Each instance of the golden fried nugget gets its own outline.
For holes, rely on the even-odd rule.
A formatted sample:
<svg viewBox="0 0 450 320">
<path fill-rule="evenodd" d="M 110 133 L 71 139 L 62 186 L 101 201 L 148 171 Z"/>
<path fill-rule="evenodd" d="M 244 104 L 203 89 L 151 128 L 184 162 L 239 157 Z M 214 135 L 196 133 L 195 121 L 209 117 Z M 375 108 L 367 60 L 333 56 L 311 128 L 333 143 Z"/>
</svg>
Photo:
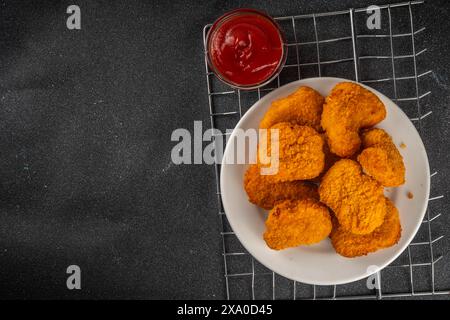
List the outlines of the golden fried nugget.
<svg viewBox="0 0 450 320">
<path fill-rule="evenodd" d="M 333 89 L 331 93 L 326 99 L 323 109 L 321 124 L 326 133 L 329 145 L 332 152 L 341 157 L 350 157 L 359 150 L 361 142 L 359 135 L 359 129 L 372 126 L 383 120 L 386 116 L 386 110 L 384 105 L 376 95 L 356 83 L 343 82 L 336 85 Z"/>
<path fill-rule="evenodd" d="M 386 198 L 387 212 L 383 223 L 370 234 L 362 235 L 355 235 L 345 230 L 340 226 L 335 218 L 333 218 L 333 229 L 330 236 L 333 245 L 337 253 L 346 257 L 355 257 L 365 255 L 372 252 L 395 245 L 399 241 L 401 234 L 401 228 L 398 210 L 390 200 Z"/>
<path fill-rule="evenodd" d="M 362 144 L 364 149 L 357 159 L 361 165 L 365 173 L 371 176 L 381 183 L 384 186 L 392 187 L 404 184 L 405 180 L 405 168 L 402 157 L 389 135 L 383 129 L 372 129 L 362 133 Z"/>
<path fill-rule="evenodd" d="M 383 186 L 371 177 L 363 173 L 361 167 L 357 162 L 347 159 L 342 159 L 334 164 L 328 171 L 323 178 L 319 190 L 320 200 L 333 210 L 340 224 L 344 230 L 357 234 L 367 234 L 373 231 L 383 223 L 386 212 L 386 202 L 383 193 Z"/>
<path fill-rule="evenodd" d="M 276 146 L 273 151 L 278 161 L 278 172 L 272 176 L 275 181 L 286 181 L 303 180 L 315 178 L 323 171 L 324 165 L 323 139 L 319 133 L 312 128 L 305 126 L 301 126 L 285 122 L 273 125 L 270 129 L 267 136 L 267 141 L 261 141 L 259 147 L 258 158 L 258 162 L 262 168 L 267 168 L 277 166 L 272 161 L 266 162 L 261 159 L 261 153 L 269 157 L 272 151 L 271 134 L 272 130 L 277 130 L 278 134 L 278 139 L 274 139 L 274 145 L 279 147 L 276 153 Z"/>
<path fill-rule="evenodd" d="M 279 202 L 290 199 L 297 200 L 308 198 L 319 200 L 317 186 L 312 183 L 305 181 L 297 181 L 275 182 L 271 175 L 261 175 L 259 165 L 253 164 L 247 170 L 244 179 L 244 187 L 247 193 L 250 202 L 264 209 L 269 210 L 273 208 Z"/>
<path fill-rule="evenodd" d="M 311 127 L 318 131 L 322 130 L 320 123 L 324 99 L 319 93 L 310 87 L 303 86 L 287 97 L 272 102 L 271 106 L 266 113 L 260 124 L 260 128 L 269 128 L 277 123 L 284 122 L 290 122 L 299 125 L 306 125 Z"/>
<path fill-rule="evenodd" d="M 279 203 L 271 210 L 266 223 L 266 230 L 264 234 L 264 239 L 269 247 L 273 249 L 278 250 L 296 246 L 313 244 L 319 242 L 325 238 L 330 234 L 332 227 L 331 218 L 327 207 L 316 200 L 312 199 L 304 199 L 302 200 L 289 200 Z"/>
</svg>

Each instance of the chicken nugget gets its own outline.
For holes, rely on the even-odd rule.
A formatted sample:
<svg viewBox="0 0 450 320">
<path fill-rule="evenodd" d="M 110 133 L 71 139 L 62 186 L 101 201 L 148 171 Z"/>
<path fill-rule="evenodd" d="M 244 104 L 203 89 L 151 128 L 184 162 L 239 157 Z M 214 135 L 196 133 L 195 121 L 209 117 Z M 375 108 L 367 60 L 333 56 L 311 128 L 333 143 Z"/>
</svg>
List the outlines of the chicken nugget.
<svg viewBox="0 0 450 320">
<path fill-rule="evenodd" d="M 401 225 L 398 210 L 390 200 L 386 198 L 387 212 L 383 223 L 370 234 L 362 235 L 355 235 L 343 229 L 339 224 L 335 218 L 333 218 L 333 229 L 330 235 L 333 247 L 335 248 L 336 252 L 345 257 L 355 257 L 365 255 L 372 252 L 395 245 L 399 241 L 401 234 Z"/>
<path fill-rule="evenodd" d="M 323 138 L 317 131 L 310 127 L 297 125 L 285 122 L 281 122 L 271 127 L 267 135 L 267 141 L 261 141 L 259 145 L 258 162 L 262 168 L 276 168 L 272 176 L 275 181 L 284 181 L 305 180 L 315 178 L 323 171 L 324 165 Z M 261 153 L 269 158 L 273 150 L 275 160 L 271 158 L 268 162 L 261 159 Z M 278 135 L 278 140 L 274 135 L 272 142 L 272 131 L 277 129 Z"/>
<path fill-rule="evenodd" d="M 271 210 L 266 223 L 266 230 L 264 234 L 264 239 L 269 247 L 275 250 L 280 250 L 296 246 L 313 244 L 319 242 L 324 239 L 330 234 L 332 227 L 331 218 L 327 207 L 316 200 L 312 199 L 304 199 L 302 200 L 289 200 L 279 203 Z"/>
<path fill-rule="evenodd" d="M 261 175 L 259 165 L 253 164 L 247 170 L 244 179 L 244 187 L 247 193 L 250 202 L 264 209 L 269 210 L 273 208 L 279 202 L 290 199 L 295 200 L 308 198 L 319 199 L 317 188 L 317 186 L 312 183 L 305 181 L 294 181 L 278 182 L 274 181 L 270 175 Z"/>
<path fill-rule="evenodd" d="M 272 102 L 271 106 L 266 113 L 260 124 L 260 128 L 269 128 L 275 124 L 281 122 L 290 122 L 299 125 L 306 125 L 311 127 L 318 131 L 322 130 L 320 123 L 324 99 L 319 93 L 310 87 L 303 86 L 287 97 Z"/>
<path fill-rule="evenodd" d="M 364 149 L 357 159 L 361 165 L 365 173 L 371 176 L 381 183 L 384 186 L 391 187 L 403 185 L 405 181 L 405 168 L 402 157 L 389 135 L 383 129 L 372 129 L 362 133 L 362 144 Z"/>
<path fill-rule="evenodd" d="M 357 234 L 367 234 L 373 231 L 383 223 L 386 212 L 386 202 L 383 193 L 383 188 L 380 183 L 371 177 L 363 173 L 360 165 L 355 161 L 347 159 L 342 159 L 334 164 L 328 171 L 323 178 L 319 190 L 320 200 L 333 210 L 340 224 L 344 230 Z"/>
<path fill-rule="evenodd" d="M 359 150 L 361 142 L 359 134 L 360 129 L 372 126 L 383 120 L 386 116 L 386 110 L 384 105 L 376 95 L 356 83 L 343 82 L 336 85 L 333 89 L 331 93 L 326 99 L 323 109 L 321 123 L 323 128 L 326 132 L 328 143 L 332 152 L 341 157 L 349 158 Z"/>
</svg>

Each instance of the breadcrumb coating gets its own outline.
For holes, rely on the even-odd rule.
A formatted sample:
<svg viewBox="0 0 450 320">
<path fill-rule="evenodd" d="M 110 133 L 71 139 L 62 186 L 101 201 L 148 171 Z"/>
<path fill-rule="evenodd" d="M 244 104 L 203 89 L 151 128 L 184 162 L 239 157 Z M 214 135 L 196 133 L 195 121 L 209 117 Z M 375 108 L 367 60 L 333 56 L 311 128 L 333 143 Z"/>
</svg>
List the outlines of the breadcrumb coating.
<svg viewBox="0 0 450 320">
<path fill-rule="evenodd" d="M 297 200 L 308 198 L 319 199 L 317 188 L 317 186 L 306 181 L 295 181 L 277 182 L 269 175 L 261 175 L 259 165 L 253 164 L 247 170 L 244 179 L 244 187 L 247 193 L 250 202 L 264 209 L 269 210 L 273 208 L 279 202 L 290 199 Z"/>
<path fill-rule="evenodd" d="M 303 86 L 287 97 L 274 101 L 266 113 L 260 124 L 260 128 L 269 128 L 277 123 L 284 122 L 290 122 L 299 125 L 306 125 L 311 127 L 318 131 L 322 130 L 320 123 L 324 99 L 317 91 L 309 87 Z"/>
<path fill-rule="evenodd" d="M 357 234 L 367 234 L 373 231 L 383 223 L 386 212 L 386 202 L 383 193 L 383 186 L 371 177 L 363 173 L 361 167 L 357 162 L 347 159 L 342 159 L 334 164 L 328 171 L 323 178 L 319 190 L 320 200 L 333 210 L 340 224 L 344 230 Z"/>
<path fill-rule="evenodd" d="M 326 99 L 323 109 L 321 124 L 326 133 L 329 145 L 332 152 L 341 157 L 349 158 L 359 150 L 361 142 L 359 135 L 359 129 L 370 127 L 382 121 L 386 116 L 386 111 L 385 107 L 378 97 L 368 90 L 357 84 L 348 82 L 343 82 L 336 85 L 333 89 L 331 93 Z"/>
<path fill-rule="evenodd" d="M 405 183 L 405 167 L 403 162 L 403 158 L 390 137 L 383 129 L 372 129 L 362 133 L 362 144 L 364 149 L 357 159 L 361 165 L 365 173 L 371 176 L 381 183 L 384 186 L 390 187 L 399 186 Z"/>
<path fill-rule="evenodd" d="M 327 207 L 316 200 L 312 199 L 304 199 L 302 200 L 289 200 L 279 203 L 272 209 L 266 222 L 266 230 L 264 234 L 264 239 L 269 247 L 275 250 L 280 250 L 296 246 L 313 244 L 319 242 L 324 239 L 330 234 L 332 227 L 331 218 Z"/>
<path fill-rule="evenodd" d="M 336 252 L 345 257 L 355 257 L 365 255 L 372 252 L 395 245 L 400 240 L 401 232 L 400 217 L 397 209 L 391 201 L 386 198 L 387 212 L 383 223 L 371 233 L 366 235 L 355 235 L 343 229 L 334 217 L 332 220 L 333 224 L 333 229 L 330 236 L 334 249 L 335 247 Z"/>
<path fill-rule="evenodd" d="M 270 128 L 267 141 L 261 141 L 259 147 L 261 149 L 258 155 L 258 162 L 261 167 L 270 167 L 274 163 L 267 164 L 260 160 L 260 153 L 270 156 L 272 149 L 271 142 L 271 133 L 272 129 L 278 130 L 278 140 L 274 140 L 278 145 L 278 154 L 274 148 L 275 157 L 278 156 L 278 172 L 272 176 L 275 181 L 284 181 L 305 180 L 315 178 L 323 171 L 324 166 L 323 137 L 312 128 L 305 126 L 301 126 L 285 122 L 274 125 Z"/>
</svg>

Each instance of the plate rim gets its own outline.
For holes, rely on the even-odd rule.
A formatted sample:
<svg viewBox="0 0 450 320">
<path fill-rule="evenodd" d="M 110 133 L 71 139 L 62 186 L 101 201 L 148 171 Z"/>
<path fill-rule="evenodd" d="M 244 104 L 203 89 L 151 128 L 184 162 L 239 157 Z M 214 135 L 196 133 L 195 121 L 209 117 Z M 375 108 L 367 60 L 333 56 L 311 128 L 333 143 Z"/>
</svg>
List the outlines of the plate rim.
<svg viewBox="0 0 450 320">
<path fill-rule="evenodd" d="M 335 77 L 313 77 L 293 81 L 285 84 L 272 91 L 254 103 L 240 119 L 229 136 L 228 141 L 232 141 L 236 135 L 236 129 L 240 127 L 243 122 L 249 117 L 252 109 L 256 109 L 258 105 L 265 103 L 268 100 L 277 95 L 276 93 L 286 86 L 293 86 L 294 83 L 300 86 L 302 85 L 309 86 L 304 82 L 313 81 L 326 81 L 328 80 L 342 82 L 350 82 L 358 84 L 377 95 L 389 101 L 408 119 L 419 139 L 418 147 L 422 150 L 425 156 L 426 177 L 425 200 L 421 209 L 421 219 L 415 226 L 413 231 L 407 240 L 399 250 L 382 264 L 372 269 L 370 273 L 367 271 L 363 274 L 337 281 L 323 281 L 313 282 L 303 279 L 294 279 L 290 276 L 274 270 L 255 256 L 238 234 L 234 232 L 235 236 L 252 257 L 265 267 L 273 272 L 291 280 L 311 285 L 340 285 L 358 281 L 367 277 L 380 271 L 389 265 L 403 253 L 410 244 L 416 235 L 427 211 L 430 194 L 430 170 L 428 156 L 426 149 L 421 136 L 416 127 L 411 121 L 404 111 L 391 99 L 377 90 L 364 84 L 357 82 L 353 80 Z M 231 228 L 234 231 L 233 222 L 231 222 L 227 213 L 225 196 L 223 183 L 224 179 L 224 169 L 226 165 L 231 165 L 225 163 L 230 148 L 228 143 L 224 151 L 221 164 L 220 177 L 220 187 L 221 199 L 224 211 Z"/>
</svg>

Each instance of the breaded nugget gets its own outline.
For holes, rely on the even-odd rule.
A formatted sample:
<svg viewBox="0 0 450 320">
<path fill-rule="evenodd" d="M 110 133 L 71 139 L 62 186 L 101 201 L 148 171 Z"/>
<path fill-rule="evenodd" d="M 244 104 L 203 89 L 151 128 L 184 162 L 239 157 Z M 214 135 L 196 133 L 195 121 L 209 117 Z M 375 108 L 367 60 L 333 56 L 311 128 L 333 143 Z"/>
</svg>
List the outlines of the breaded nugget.
<svg viewBox="0 0 450 320">
<path fill-rule="evenodd" d="M 278 158 L 278 172 L 272 176 L 275 181 L 289 181 L 311 179 L 316 177 L 323 171 L 324 165 L 323 139 L 317 131 L 310 127 L 297 125 L 285 122 L 273 125 L 270 129 L 267 136 L 267 141 L 261 141 L 259 147 L 258 158 L 258 162 L 262 168 L 275 167 L 273 161 L 267 162 L 261 159 L 261 153 L 270 157 L 272 151 L 271 134 L 272 129 L 278 130 L 278 139 L 274 138 L 274 142 L 278 147 L 278 154 L 275 147 L 273 150 L 276 158 Z"/>
<path fill-rule="evenodd" d="M 330 236 L 333 245 L 337 253 L 346 257 L 355 257 L 365 255 L 372 252 L 395 245 L 399 241 L 401 234 L 401 228 L 398 210 L 390 200 L 386 198 L 387 212 L 383 224 L 377 228 L 372 233 L 365 235 L 356 235 L 344 230 L 338 223 L 334 217 L 333 220 L 333 229 Z"/>
<path fill-rule="evenodd" d="M 362 173 L 361 167 L 357 162 L 347 159 L 342 159 L 334 164 L 328 171 L 323 178 L 319 190 L 320 200 L 333 210 L 340 224 L 344 230 L 357 234 L 366 234 L 372 232 L 383 223 L 386 212 L 386 202 L 383 193 L 383 186 L 371 177 Z"/>
<path fill-rule="evenodd" d="M 278 250 L 296 246 L 313 244 L 319 242 L 325 238 L 330 234 L 332 227 L 331 218 L 327 207 L 316 200 L 310 199 L 302 200 L 289 200 L 279 203 L 271 210 L 266 223 L 266 230 L 264 234 L 264 239 L 269 247 L 273 249 Z"/>
<path fill-rule="evenodd" d="M 368 90 L 357 84 L 348 82 L 336 84 L 331 93 L 326 99 L 323 109 L 321 123 L 323 128 L 326 132 L 328 143 L 332 152 L 341 157 L 350 157 L 359 150 L 361 141 L 359 135 L 359 129 L 372 126 L 383 120 L 386 116 L 386 111 L 385 107 L 378 97 Z"/>
<path fill-rule="evenodd" d="M 372 129 L 362 133 L 362 144 L 364 149 L 357 159 L 361 165 L 365 173 L 371 176 L 381 183 L 384 186 L 392 187 L 404 184 L 405 180 L 405 168 L 402 157 L 389 135 L 383 129 Z"/>
<path fill-rule="evenodd" d="M 271 209 L 279 202 L 289 199 L 296 200 L 308 198 L 319 199 L 317 188 L 317 186 L 312 183 L 305 181 L 297 181 L 275 182 L 271 175 L 261 175 L 259 166 L 254 164 L 247 169 L 244 180 L 244 187 L 247 193 L 250 202 L 267 210 Z"/>
<path fill-rule="evenodd" d="M 275 124 L 282 122 L 290 122 L 299 125 L 306 125 L 311 127 L 318 131 L 322 130 L 320 123 L 324 98 L 315 90 L 309 87 L 303 86 L 287 97 L 274 101 L 262 120 L 260 124 L 260 128 L 269 128 Z"/>
</svg>

